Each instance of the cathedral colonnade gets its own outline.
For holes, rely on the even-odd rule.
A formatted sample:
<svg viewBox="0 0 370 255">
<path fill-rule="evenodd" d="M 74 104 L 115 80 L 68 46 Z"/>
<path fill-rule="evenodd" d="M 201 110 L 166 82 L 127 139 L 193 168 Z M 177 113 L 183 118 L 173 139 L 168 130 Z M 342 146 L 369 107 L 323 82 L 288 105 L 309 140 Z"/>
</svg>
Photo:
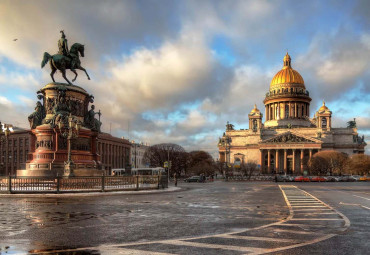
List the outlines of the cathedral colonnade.
<svg viewBox="0 0 370 255">
<path fill-rule="evenodd" d="M 260 158 L 261 172 L 266 174 L 281 173 L 279 174 L 287 173 L 285 174 L 301 175 L 306 170 L 308 170 L 307 164 L 311 157 L 320 150 L 316 148 L 276 148 L 274 149 L 260 149 Z"/>
</svg>

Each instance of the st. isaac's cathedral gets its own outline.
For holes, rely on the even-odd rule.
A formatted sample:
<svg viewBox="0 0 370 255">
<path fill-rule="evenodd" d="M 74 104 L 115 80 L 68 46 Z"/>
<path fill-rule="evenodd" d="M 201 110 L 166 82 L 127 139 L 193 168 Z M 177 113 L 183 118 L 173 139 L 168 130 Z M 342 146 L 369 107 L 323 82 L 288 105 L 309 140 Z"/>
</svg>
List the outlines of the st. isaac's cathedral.
<svg viewBox="0 0 370 255">
<path fill-rule="evenodd" d="M 332 128 L 332 113 L 324 102 L 315 114 L 313 118 L 309 118 L 310 114 L 310 105 L 311 99 L 309 93 L 306 89 L 303 78 L 291 65 L 291 58 L 287 52 L 283 60 L 284 66 L 273 78 L 270 84 L 270 88 L 264 100 L 265 108 L 265 122 L 261 123 L 263 115 L 256 104 L 249 114 L 249 129 L 235 130 L 233 124 L 227 123 L 225 132 L 218 145 L 220 161 L 236 166 L 248 162 L 254 162 L 260 165 L 262 173 L 278 173 L 301 174 L 307 169 L 307 162 L 317 151 L 328 150 L 334 150 L 348 154 L 364 153 L 365 143 L 364 138 L 358 135 L 355 121 L 350 121 L 347 128 Z"/>
</svg>

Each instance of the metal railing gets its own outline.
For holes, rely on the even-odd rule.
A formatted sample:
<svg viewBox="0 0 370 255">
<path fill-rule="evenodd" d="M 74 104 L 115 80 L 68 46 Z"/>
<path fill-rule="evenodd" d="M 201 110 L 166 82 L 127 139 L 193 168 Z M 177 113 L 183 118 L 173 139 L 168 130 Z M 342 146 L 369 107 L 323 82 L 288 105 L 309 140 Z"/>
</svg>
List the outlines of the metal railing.
<svg viewBox="0 0 370 255">
<path fill-rule="evenodd" d="M 0 193 L 56 193 L 79 192 L 103 192 L 110 191 L 141 190 L 152 189 L 167 188 L 168 186 L 167 176 L 164 175 L 160 176 L 112 176 L 90 177 L 71 177 L 67 178 L 61 177 L 16 177 L 10 176 L 4 177 L 0 177 Z"/>
</svg>

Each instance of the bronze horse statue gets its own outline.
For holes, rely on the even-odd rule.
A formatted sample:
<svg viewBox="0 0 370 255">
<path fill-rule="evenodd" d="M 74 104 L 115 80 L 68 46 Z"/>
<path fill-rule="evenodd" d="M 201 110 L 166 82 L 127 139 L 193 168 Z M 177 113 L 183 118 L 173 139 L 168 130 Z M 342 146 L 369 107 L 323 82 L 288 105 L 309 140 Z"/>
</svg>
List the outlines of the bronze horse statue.
<svg viewBox="0 0 370 255">
<path fill-rule="evenodd" d="M 74 79 L 71 81 L 74 82 L 78 75 L 75 69 L 83 70 L 86 74 L 89 81 L 90 78 L 86 70 L 82 66 L 79 57 L 79 53 L 84 58 L 84 45 L 78 43 L 74 43 L 71 47 L 69 54 L 71 56 L 65 56 L 60 54 L 56 54 L 51 56 L 48 52 L 45 52 L 41 64 L 42 69 L 47 63 L 50 59 L 50 64 L 52 71 L 50 75 L 54 83 L 55 82 L 54 78 L 54 74 L 56 70 L 60 70 L 64 79 L 71 85 L 74 85 L 66 78 L 66 69 L 70 69 L 75 75 Z"/>
</svg>

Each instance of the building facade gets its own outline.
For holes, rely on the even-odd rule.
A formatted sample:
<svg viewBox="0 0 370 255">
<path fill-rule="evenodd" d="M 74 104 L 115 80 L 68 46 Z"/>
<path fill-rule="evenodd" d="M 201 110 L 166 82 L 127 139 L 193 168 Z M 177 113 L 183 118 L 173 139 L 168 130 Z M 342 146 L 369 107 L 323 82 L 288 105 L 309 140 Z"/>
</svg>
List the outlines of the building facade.
<svg viewBox="0 0 370 255">
<path fill-rule="evenodd" d="M 248 162 L 254 162 L 260 165 L 261 173 L 278 173 L 301 174 L 307 169 L 307 163 L 312 156 L 319 151 L 326 150 L 334 150 L 348 154 L 364 153 L 366 144 L 363 137 L 358 136 L 355 121 L 349 122 L 348 128 L 332 128 L 332 113 L 324 103 L 310 119 L 310 105 L 311 99 L 305 85 L 302 77 L 291 65 L 291 58 L 287 52 L 283 60 L 283 68 L 273 77 L 268 91 L 264 100 L 265 110 L 265 123 L 261 122 L 263 115 L 256 105 L 249 115 L 249 129 L 234 130 L 234 125 L 227 123 L 224 135 L 219 140 L 219 161 L 237 165 Z"/>
<path fill-rule="evenodd" d="M 131 151 L 131 163 L 132 167 L 137 168 L 143 168 L 148 167 L 148 161 L 147 163 L 144 159 L 144 155 L 146 151 L 149 147 L 147 144 L 141 143 L 137 143 L 134 141 L 132 141 L 131 144 L 132 144 Z"/>
<path fill-rule="evenodd" d="M 6 140 L 4 134 L 2 137 L 0 147 L 1 156 L 0 161 L 0 176 L 15 175 L 18 169 L 23 169 L 29 157 L 29 153 L 31 150 L 31 144 L 34 139 L 31 130 L 14 127 Z M 111 170 L 114 168 L 124 168 L 130 165 L 131 149 L 131 143 L 126 139 L 111 136 L 110 134 L 104 133 L 98 134 L 97 151 L 100 157 L 101 166 L 107 175 L 111 174 Z"/>
</svg>

